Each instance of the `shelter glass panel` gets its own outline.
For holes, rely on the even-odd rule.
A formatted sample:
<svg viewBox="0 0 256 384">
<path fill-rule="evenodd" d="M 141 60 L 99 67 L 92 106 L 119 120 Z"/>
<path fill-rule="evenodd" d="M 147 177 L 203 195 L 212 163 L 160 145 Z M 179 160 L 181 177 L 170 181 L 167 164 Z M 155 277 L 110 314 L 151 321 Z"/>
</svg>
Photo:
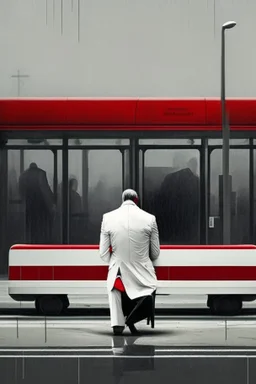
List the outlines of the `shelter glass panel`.
<svg viewBox="0 0 256 384">
<path fill-rule="evenodd" d="M 129 139 L 119 139 L 115 138 L 111 139 L 101 138 L 103 139 L 96 138 L 98 139 L 80 138 L 71 138 L 73 139 L 69 139 L 69 145 L 72 146 L 77 146 L 81 145 L 86 146 L 108 146 L 106 145 L 115 146 L 115 145 L 118 146 L 129 145 Z"/>
<path fill-rule="evenodd" d="M 7 182 L 6 184 L 7 178 L 7 152 L 5 148 L 0 148 L 0 180 L 1 178 L 0 187 L 0 256 L 0 275 L 7 275 L 8 269 L 8 245 L 6 241 L 7 223 Z"/>
<path fill-rule="evenodd" d="M 30 137 L 32 138 L 20 139 L 8 139 L 7 144 L 7 146 L 29 146 L 33 147 L 33 145 L 39 146 L 38 145 L 42 146 L 42 147 L 51 145 L 54 146 L 58 146 L 62 145 L 62 140 L 61 138 L 57 139 L 47 138 L 47 139 L 40 137 Z"/>
<path fill-rule="evenodd" d="M 249 149 L 230 149 L 230 163 L 231 197 L 231 243 L 234 244 L 250 243 L 249 216 Z M 222 244 L 222 149 L 216 149 L 212 151 L 210 158 L 210 205 L 209 244 Z"/>
<path fill-rule="evenodd" d="M 252 240 L 253 244 L 256 244 L 256 149 L 254 149 L 253 152 L 253 195 L 253 214 L 252 231 Z M 256 145 L 256 140 L 255 143 Z M 252 210 L 252 207 L 250 207 L 251 208 Z"/>
<path fill-rule="evenodd" d="M 150 139 L 142 138 L 144 139 L 139 139 L 139 144 L 142 145 L 187 145 L 187 146 L 200 145 L 201 143 L 201 139 L 196 138 L 176 139 L 169 138 L 161 139 L 158 138 L 154 139 Z"/>
<path fill-rule="evenodd" d="M 42 149 L 38 150 L 20 150 L 8 150 L 7 201 L 7 207 L 8 211 L 7 218 L 7 239 L 8 247 L 16 243 L 33 243 L 42 244 L 57 243 L 61 241 L 61 220 L 56 213 L 56 209 L 60 195 L 57 188 L 62 173 L 61 152 Z"/>
<path fill-rule="evenodd" d="M 243 138 L 239 139 L 230 139 L 230 145 L 239 145 L 237 146 L 244 145 L 249 145 L 249 138 Z M 211 138 L 210 138 L 208 142 L 210 146 L 211 145 L 222 145 L 223 141 L 222 138 L 215 139 Z"/>
<path fill-rule="evenodd" d="M 198 244 L 200 241 L 200 166 L 199 150 L 193 149 L 176 150 L 174 149 L 163 150 L 153 149 L 145 151 L 144 160 L 144 180 L 143 209 L 155 215 L 158 223 L 161 244 Z"/>
<path fill-rule="evenodd" d="M 123 155 L 127 159 L 126 151 L 107 149 L 93 150 L 81 149 L 69 150 L 69 243 L 74 244 L 98 244 L 99 240 L 102 215 L 107 212 L 117 208 L 121 203 L 121 196 L 123 187 L 123 183 L 127 178 L 127 167 L 124 167 L 124 160 Z"/>
</svg>

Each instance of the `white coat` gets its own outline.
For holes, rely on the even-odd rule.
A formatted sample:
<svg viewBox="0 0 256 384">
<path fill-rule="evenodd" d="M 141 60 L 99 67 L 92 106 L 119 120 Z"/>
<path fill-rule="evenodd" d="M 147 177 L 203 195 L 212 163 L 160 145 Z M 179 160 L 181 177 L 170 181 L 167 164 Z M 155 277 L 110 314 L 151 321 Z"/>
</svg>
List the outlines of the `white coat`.
<svg viewBox="0 0 256 384">
<path fill-rule="evenodd" d="M 121 274 L 123 283 L 125 287 L 128 298 L 133 299 L 151 294 L 157 287 L 157 280 L 152 261 L 156 260 L 159 256 L 160 252 L 159 237 L 157 225 L 155 216 L 152 215 L 140 209 L 134 202 L 127 200 L 117 209 L 103 215 L 100 239 L 100 258 L 109 264 L 109 269 L 107 281 L 107 287 L 109 294 L 113 288 L 119 267 Z M 109 251 L 111 246 L 112 252 Z"/>
</svg>

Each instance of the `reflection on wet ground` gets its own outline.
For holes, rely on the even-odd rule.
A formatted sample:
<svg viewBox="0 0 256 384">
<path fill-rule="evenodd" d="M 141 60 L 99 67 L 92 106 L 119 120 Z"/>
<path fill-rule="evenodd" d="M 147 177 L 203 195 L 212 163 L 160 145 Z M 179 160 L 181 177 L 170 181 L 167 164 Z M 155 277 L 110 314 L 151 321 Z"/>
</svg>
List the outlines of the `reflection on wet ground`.
<svg viewBox="0 0 256 384">
<path fill-rule="evenodd" d="M 214 320 L 184 320 L 180 321 L 168 320 L 157 320 L 155 329 L 151 329 L 143 322 L 137 327 L 142 333 L 138 336 L 132 336 L 126 329 L 123 336 L 113 336 L 108 321 L 98 319 L 86 320 L 49 320 L 45 322 L 27 320 L 19 321 L 17 329 L 14 318 L 12 321 L 0 321 L 0 384 L 71 383 L 81 383 L 106 384 L 111 383 L 148 384 L 169 381 L 173 384 L 190 383 L 201 384 L 229 384 L 252 384 L 256 383 L 256 348 L 255 327 L 256 321 L 233 320 L 225 327 L 226 321 Z"/>
<path fill-rule="evenodd" d="M 228 350 L 222 352 L 222 356 L 212 350 L 194 349 L 189 357 L 187 350 L 181 348 L 175 351 L 169 347 L 162 350 L 153 345 L 136 344 L 137 338 L 129 337 L 112 337 L 112 348 L 89 348 L 71 350 L 67 349 L 62 351 L 54 349 L 43 350 L 5 351 L 0 358 L 1 384 L 32 384 L 36 383 L 40 384 L 63 383 L 61 384 L 102 383 L 106 384 L 111 383 L 145 383 L 150 384 L 169 381 L 173 384 L 189 383 L 204 384 L 229 384 L 256 383 L 256 353 L 242 350 L 232 353 Z"/>
<path fill-rule="evenodd" d="M 86 319 L 81 318 L 77 319 L 58 319 L 44 318 L 38 319 L 24 318 L 0 319 L 0 348 L 13 347 L 18 347 L 22 348 L 29 347 L 57 347 L 81 348 L 86 346 L 97 347 L 110 347 L 111 343 L 112 332 L 109 323 L 109 319 L 105 320 L 91 317 Z M 138 344 L 166 346 L 172 345 L 181 347 L 214 346 L 232 347 L 236 346 L 245 347 L 256 347 L 256 340 L 255 333 L 256 319 L 250 320 L 232 318 L 234 319 L 178 319 L 166 318 L 164 319 L 156 319 L 156 328 L 152 329 L 143 322 L 139 323 L 138 328 L 140 332 L 140 338 Z M 129 329 L 125 329 L 123 337 L 131 337 Z"/>
</svg>

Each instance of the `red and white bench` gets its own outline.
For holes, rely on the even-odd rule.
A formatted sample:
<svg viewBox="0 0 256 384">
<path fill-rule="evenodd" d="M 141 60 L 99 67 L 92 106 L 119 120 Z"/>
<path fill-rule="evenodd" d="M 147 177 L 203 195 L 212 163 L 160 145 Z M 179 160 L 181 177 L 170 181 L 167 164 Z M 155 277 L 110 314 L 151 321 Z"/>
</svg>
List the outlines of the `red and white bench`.
<svg viewBox="0 0 256 384">
<path fill-rule="evenodd" d="M 229 312 L 241 309 L 242 301 L 251 301 L 256 299 L 256 245 L 236 245 L 234 246 L 161 246 L 161 252 L 159 258 L 155 263 L 155 267 L 158 280 L 157 294 L 208 295 L 208 304 L 214 312 L 220 312 L 220 308 L 230 306 Z M 60 313 L 62 309 L 68 306 L 67 296 L 72 295 L 83 295 L 88 294 L 99 295 L 106 294 L 106 282 L 108 267 L 99 257 L 98 246 L 90 245 L 22 245 L 13 245 L 9 252 L 9 295 L 16 301 L 36 301 L 36 307 L 46 314 L 48 307 L 53 312 Z"/>
</svg>

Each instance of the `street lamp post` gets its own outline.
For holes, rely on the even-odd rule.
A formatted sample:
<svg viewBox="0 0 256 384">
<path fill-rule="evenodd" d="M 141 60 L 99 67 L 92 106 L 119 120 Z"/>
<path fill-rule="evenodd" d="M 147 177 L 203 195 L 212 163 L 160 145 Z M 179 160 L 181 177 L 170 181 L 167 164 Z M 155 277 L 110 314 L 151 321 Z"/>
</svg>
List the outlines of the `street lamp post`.
<svg viewBox="0 0 256 384">
<path fill-rule="evenodd" d="M 231 230 L 231 196 L 229 174 L 229 157 L 230 135 L 230 130 L 229 123 L 227 117 L 226 111 L 225 94 L 225 31 L 232 28 L 236 26 L 236 21 L 230 21 L 225 23 L 222 27 L 221 38 L 221 97 L 222 119 L 222 134 L 223 138 L 222 157 L 222 167 L 223 181 L 222 179 L 223 187 L 222 189 L 223 193 L 223 207 L 222 211 L 223 233 L 223 244 L 230 244 Z"/>
</svg>

